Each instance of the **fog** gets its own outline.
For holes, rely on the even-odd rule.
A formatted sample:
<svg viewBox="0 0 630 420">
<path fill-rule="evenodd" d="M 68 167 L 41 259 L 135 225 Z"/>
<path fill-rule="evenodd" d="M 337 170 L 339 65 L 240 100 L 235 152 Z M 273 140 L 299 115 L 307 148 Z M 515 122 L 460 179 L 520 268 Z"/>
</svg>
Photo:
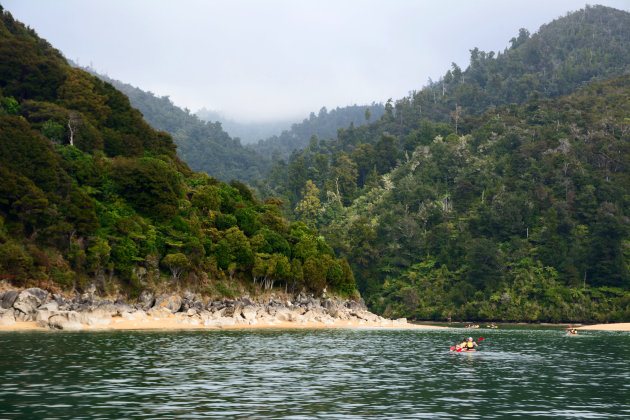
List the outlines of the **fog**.
<svg viewBox="0 0 630 420">
<path fill-rule="evenodd" d="M 169 96 L 176 105 L 194 111 L 203 107 L 242 122 L 300 119 L 324 106 L 328 108 L 398 99 L 424 86 L 429 78 L 437 80 L 455 63 L 464 68 L 468 65 L 469 50 L 477 47 L 485 51 L 503 51 L 522 26 L 533 33 L 542 25 L 585 5 L 571 0 L 533 0 L 521 1 L 489 0 L 469 1 L 351 0 L 283 1 L 237 0 L 213 1 L 191 0 L 2 0 L 3 7 L 61 51 L 69 59 L 116 79 L 162 96 Z M 600 2 L 619 9 L 630 10 L 630 2 L 617 0 Z"/>
</svg>

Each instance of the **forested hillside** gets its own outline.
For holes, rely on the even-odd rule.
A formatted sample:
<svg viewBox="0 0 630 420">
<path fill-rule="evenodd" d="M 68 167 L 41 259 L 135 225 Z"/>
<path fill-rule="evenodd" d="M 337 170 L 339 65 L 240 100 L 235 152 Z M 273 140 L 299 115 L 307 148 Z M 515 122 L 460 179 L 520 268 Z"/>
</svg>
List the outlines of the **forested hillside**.
<svg viewBox="0 0 630 420">
<path fill-rule="evenodd" d="M 307 146 L 313 136 L 324 139 L 336 138 L 338 130 L 363 125 L 380 118 L 386 112 L 382 103 L 373 103 L 368 106 L 360 106 L 356 105 L 339 108 L 329 111 L 323 106 L 317 115 L 312 112 L 308 118 L 299 123 L 293 124 L 289 130 L 285 130 L 281 134 L 272 136 L 266 139 L 262 139 L 256 144 L 249 146 L 269 159 L 277 160 L 281 158 L 286 158 L 295 150 L 302 150 Z"/>
<path fill-rule="evenodd" d="M 534 102 L 521 106 L 503 106 L 485 114 L 475 129 L 464 135 L 437 136 L 420 144 L 399 167 L 382 177 L 380 183 L 346 207 L 330 201 L 317 216 L 324 236 L 351 261 L 360 289 L 374 310 L 393 316 L 409 316 L 424 319 L 460 319 L 554 321 L 610 321 L 630 318 L 630 123 L 630 75 L 581 89 L 569 97 Z"/>
<path fill-rule="evenodd" d="M 0 259 L 0 278 L 18 286 L 38 286 L 53 290 L 80 291 L 93 282 L 103 293 L 136 295 L 143 287 L 156 290 L 183 289 L 217 297 L 258 293 L 275 285 L 290 292 L 305 290 L 318 293 L 325 289 L 346 296 L 355 296 L 354 280 L 346 260 L 336 258 L 332 247 L 301 222 L 291 223 L 281 217 L 279 200 L 258 201 L 243 183 L 236 181 L 227 184 L 205 174 L 192 172 L 176 155 L 176 147 L 170 134 L 152 129 L 124 95 L 110 84 L 68 64 L 57 50 L 0 8 Z M 200 131 L 200 140 L 213 128 L 189 116 L 176 114 L 162 122 L 165 128 L 176 126 L 184 117 Z"/>
<path fill-rule="evenodd" d="M 336 140 L 311 139 L 309 146 L 274 166 L 267 183 L 275 187 L 272 193 L 288 202 L 287 213 L 310 222 L 352 263 L 361 291 L 373 309 L 389 315 L 405 315 L 426 318 L 557 320 L 629 319 L 627 202 L 628 127 L 627 76 L 584 89 L 591 83 L 627 73 L 630 69 L 630 14 L 598 5 L 573 13 L 544 26 L 532 36 L 522 29 L 506 51 L 497 57 L 472 49 L 470 66 L 463 72 L 454 68 L 439 82 L 398 101 L 388 101 L 381 119 L 365 126 L 340 130 Z M 545 100 L 578 90 L 576 94 L 553 101 Z"/>
<path fill-rule="evenodd" d="M 432 82 L 426 87 L 409 98 L 404 98 L 399 106 L 403 118 L 419 114 L 436 121 L 452 122 L 456 114 L 459 118 L 485 111 L 488 107 L 509 103 L 519 103 L 540 97 L 553 97 L 569 94 L 578 88 L 594 81 L 601 81 L 630 71 L 630 30 L 630 13 L 602 6 L 586 6 L 585 9 L 569 14 L 541 27 L 533 36 L 525 29 L 520 29 L 519 34 L 510 40 L 510 47 L 505 49 L 503 53 L 484 52 L 476 48 L 470 49 L 470 65 L 463 71 L 454 63 L 449 71 L 438 82 Z"/>
<path fill-rule="evenodd" d="M 170 133 L 177 147 L 178 156 L 184 161 L 195 171 L 204 172 L 223 181 L 239 180 L 251 183 L 255 180 L 261 179 L 271 163 L 258 153 L 241 145 L 239 140 L 231 138 L 223 129 L 219 122 L 204 122 L 195 115 L 174 105 L 168 97 L 158 97 L 153 94 L 119 81 L 97 73 L 91 69 L 86 69 L 94 75 L 109 83 L 129 97 L 132 106 L 141 111 L 144 118 L 153 128 Z"/>
<path fill-rule="evenodd" d="M 205 172 L 221 180 L 227 181 L 235 179 L 255 185 L 266 176 L 272 165 L 272 159 L 286 158 L 294 149 L 301 150 L 307 146 L 313 135 L 324 138 L 335 138 L 340 127 L 359 126 L 379 118 L 384 112 L 384 105 L 375 103 L 369 106 L 350 106 L 333 110 L 329 112 L 323 107 L 317 116 L 313 113 L 301 123 L 293 124 L 290 129 L 254 144 L 243 146 L 238 138 L 231 138 L 218 121 L 204 121 L 202 117 L 191 113 L 174 105 L 168 97 L 159 97 L 133 86 L 100 74 L 92 69 L 84 69 L 92 74 L 109 83 L 129 97 L 132 106 L 141 111 L 144 118 L 152 127 L 170 133 L 177 147 L 178 156 L 188 164 L 193 170 Z"/>
</svg>

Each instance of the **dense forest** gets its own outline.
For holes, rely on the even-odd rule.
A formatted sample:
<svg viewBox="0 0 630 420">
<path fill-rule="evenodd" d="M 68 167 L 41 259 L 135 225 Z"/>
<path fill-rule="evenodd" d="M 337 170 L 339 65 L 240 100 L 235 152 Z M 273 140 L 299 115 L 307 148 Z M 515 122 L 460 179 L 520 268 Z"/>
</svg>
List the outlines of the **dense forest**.
<svg viewBox="0 0 630 420">
<path fill-rule="evenodd" d="M 286 290 L 332 291 L 345 296 L 356 296 L 355 284 L 371 310 L 387 316 L 437 320 L 584 321 L 630 320 L 630 13 L 600 6 L 587 7 L 543 26 L 533 35 L 522 28 L 501 54 L 472 49 L 469 67 L 462 70 L 455 63 L 445 76 L 404 98 L 386 102 L 381 113 L 362 106 L 353 111 L 363 122 L 337 126 L 336 135 L 316 130 L 334 120 L 326 109 L 279 136 L 248 149 L 229 137 L 218 123 L 207 123 L 173 106 L 170 100 L 130 88 L 146 120 L 113 85 L 67 65 L 59 53 L 4 11 L 0 37 L 3 60 L 0 64 L 0 169 L 2 176 L 0 206 L 0 275 L 18 284 L 37 283 L 77 289 L 96 278 L 103 289 L 121 288 L 133 294 L 145 287 L 190 287 L 220 296 L 254 292 L 279 285 Z M 192 172 L 187 165 L 214 175 Z M 221 182 L 234 175 L 242 181 Z"/>
<path fill-rule="evenodd" d="M 372 310 L 392 316 L 404 315 L 420 319 L 607 320 L 630 317 L 628 219 L 628 80 L 625 76 L 606 83 L 593 83 L 630 72 L 630 13 L 598 6 L 588 7 L 545 25 L 533 36 L 523 29 L 500 56 L 471 49 L 471 64 L 463 72 L 455 66 L 440 81 L 397 101 L 387 101 L 385 115 L 371 124 L 339 130 L 336 140 L 312 138 L 308 147 L 277 163 L 267 179 L 271 194 L 285 200 L 288 217 L 299 217 L 320 231 L 335 248 L 351 262 L 361 292 Z M 520 82 L 536 80 L 536 86 Z M 503 81 L 495 87 L 490 81 Z"/>
<path fill-rule="evenodd" d="M 266 139 L 256 139 L 257 143 L 243 146 L 239 138 L 231 137 L 224 129 L 221 122 L 207 120 L 212 114 L 208 112 L 193 114 L 174 105 L 168 97 L 158 97 L 151 93 L 101 74 L 90 68 L 83 69 L 109 83 L 129 97 L 132 106 L 140 110 L 145 120 L 154 128 L 171 134 L 176 145 L 178 156 L 194 170 L 204 172 L 226 182 L 235 179 L 253 185 L 260 185 L 259 181 L 265 178 L 275 160 L 288 157 L 293 150 L 305 148 L 313 135 L 325 138 L 335 138 L 338 130 L 350 126 L 359 126 L 379 118 L 384 112 L 384 105 L 374 103 L 369 106 L 349 106 L 335 109 L 329 112 L 323 107 L 317 116 L 313 113 L 300 123 L 292 124 L 290 129 Z"/>
<path fill-rule="evenodd" d="M 275 286 L 289 292 L 308 291 L 318 294 L 323 290 L 347 297 L 356 297 L 354 278 L 346 260 L 337 258 L 331 247 L 313 230 L 301 222 L 290 223 L 281 216 L 282 201 L 272 199 L 260 202 L 245 184 L 236 180 L 228 184 L 206 174 L 193 172 L 176 154 L 176 147 L 170 134 L 153 129 L 131 105 L 128 98 L 111 84 L 69 65 L 59 52 L 38 36 L 35 31 L 14 20 L 9 12 L 0 9 L 0 160 L 0 278 L 17 286 L 37 286 L 65 292 L 81 291 L 90 283 L 105 293 L 137 295 L 143 288 L 188 290 L 215 297 L 256 294 Z M 200 129 L 211 130 L 211 125 L 199 124 Z M 167 129 L 170 120 L 162 121 Z"/>
<path fill-rule="evenodd" d="M 140 111 L 145 119 L 153 128 L 169 133 L 177 147 L 177 154 L 193 171 L 204 172 L 222 181 L 239 180 L 252 184 L 256 180 L 261 179 L 268 170 L 271 162 L 260 154 L 241 145 L 239 140 L 231 138 L 219 122 L 207 122 L 202 120 L 197 116 L 174 105 L 168 96 L 159 97 L 133 86 L 97 73 L 94 69 L 87 68 L 86 71 L 112 85 L 127 96 L 132 106 Z"/>
</svg>

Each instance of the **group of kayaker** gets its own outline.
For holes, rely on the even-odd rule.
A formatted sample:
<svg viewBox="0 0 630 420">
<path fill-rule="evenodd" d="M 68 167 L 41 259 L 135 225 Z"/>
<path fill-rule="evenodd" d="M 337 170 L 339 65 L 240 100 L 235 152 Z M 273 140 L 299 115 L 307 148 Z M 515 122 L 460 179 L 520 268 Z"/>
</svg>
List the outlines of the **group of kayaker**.
<svg viewBox="0 0 630 420">
<path fill-rule="evenodd" d="M 464 337 L 460 343 L 450 348 L 451 353 L 455 352 L 470 351 L 477 351 L 478 345 L 476 341 L 471 337 Z M 579 330 L 570 326 L 566 331 L 565 329 L 567 335 L 577 335 Z M 490 328 L 499 328 L 493 323 L 485 327 Z M 485 337 L 481 337 L 476 340 L 481 342 Z M 473 326 L 466 326 L 466 328 L 476 328 Z M 478 325 L 475 327 L 478 328 Z"/>
<path fill-rule="evenodd" d="M 479 324 L 471 323 L 473 324 L 466 325 L 465 328 L 480 328 L 480 326 Z M 486 325 L 486 328 L 497 328 L 499 327 L 494 324 L 496 323 L 491 323 L 490 325 Z"/>
</svg>

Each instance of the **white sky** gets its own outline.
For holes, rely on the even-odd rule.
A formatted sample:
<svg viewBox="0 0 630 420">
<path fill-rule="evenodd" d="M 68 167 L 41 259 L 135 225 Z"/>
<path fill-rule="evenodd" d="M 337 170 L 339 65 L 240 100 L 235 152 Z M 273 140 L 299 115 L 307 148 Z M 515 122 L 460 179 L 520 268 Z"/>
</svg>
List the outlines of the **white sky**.
<svg viewBox="0 0 630 420">
<path fill-rule="evenodd" d="M 168 95 L 176 105 L 193 111 L 205 107 L 242 122 L 306 117 L 324 106 L 328 108 L 398 99 L 425 86 L 429 77 L 437 81 L 455 61 L 462 69 L 468 66 L 470 49 L 477 47 L 485 51 L 503 51 L 522 26 L 534 34 L 542 24 L 584 7 L 586 2 L 572 0 L 337 0 L 149 0 L 0 0 L 0 4 L 18 20 L 29 26 L 69 58 L 84 66 L 90 65 L 101 73 L 159 95 Z M 602 0 L 597 3 L 624 10 L 630 11 L 630 0 Z"/>
</svg>

